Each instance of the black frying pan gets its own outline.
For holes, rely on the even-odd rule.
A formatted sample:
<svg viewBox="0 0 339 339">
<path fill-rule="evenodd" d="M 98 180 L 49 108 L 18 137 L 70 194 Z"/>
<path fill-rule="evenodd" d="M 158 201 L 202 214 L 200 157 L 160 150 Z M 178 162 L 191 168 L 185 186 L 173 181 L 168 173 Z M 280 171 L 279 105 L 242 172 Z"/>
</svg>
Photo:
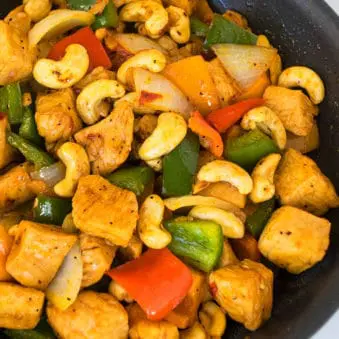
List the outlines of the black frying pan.
<svg viewBox="0 0 339 339">
<path fill-rule="evenodd" d="M 321 104 L 319 120 L 321 139 L 321 145 L 320 150 L 312 155 L 325 173 L 332 180 L 339 192 L 339 38 L 339 17 L 321 0 L 211 0 L 210 2 L 216 12 L 224 12 L 227 7 L 239 11 L 248 18 L 251 26 L 256 32 L 266 34 L 275 47 L 279 48 L 285 66 L 301 64 L 311 67 L 325 80 L 327 92 L 326 100 Z M 251 335 L 251 339 L 260 338 L 292 338 L 301 339 L 310 337 L 339 307 L 339 209 L 330 212 L 327 217 L 331 220 L 332 224 L 331 246 L 325 259 L 314 268 L 298 276 L 293 276 L 281 270 L 276 271 L 274 303 L 272 318 L 265 326 Z M 250 333 L 236 323 L 229 321 L 225 337 L 242 339 Z M 22 0 L 1 0 L 0 11 L 0 16 L 4 16 L 11 9 L 20 4 Z M 333 333 L 333 338 L 339 337 L 339 333 Z"/>
</svg>

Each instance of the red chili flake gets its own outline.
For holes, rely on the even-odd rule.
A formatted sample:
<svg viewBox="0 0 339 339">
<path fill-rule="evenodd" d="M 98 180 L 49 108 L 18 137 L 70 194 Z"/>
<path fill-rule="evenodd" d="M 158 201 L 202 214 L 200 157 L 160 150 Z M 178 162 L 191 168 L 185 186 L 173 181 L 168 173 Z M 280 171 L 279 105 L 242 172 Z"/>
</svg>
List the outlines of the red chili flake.
<svg viewBox="0 0 339 339">
<path fill-rule="evenodd" d="M 214 283 L 210 283 L 209 285 L 210 291 L 213 297 L 215 297 L 218 291 L 217 285 Z"/>
<path fill-rule="evenodd" d="M 154 100 L 162 98 L 162 95 L 155 93 L 145 91 L 141 91 L 141 94 L 139 100 L 139 104 L 142 105 L 143 105 L 150 102 L 154 101 Z"/>
</svg>

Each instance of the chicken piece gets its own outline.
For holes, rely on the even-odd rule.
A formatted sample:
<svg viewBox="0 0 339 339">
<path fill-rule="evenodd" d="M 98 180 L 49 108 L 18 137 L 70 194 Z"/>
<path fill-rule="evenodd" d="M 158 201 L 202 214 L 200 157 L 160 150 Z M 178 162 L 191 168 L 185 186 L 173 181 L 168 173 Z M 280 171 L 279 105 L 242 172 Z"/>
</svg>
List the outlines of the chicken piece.
<svg viewBox="0 0 339 339">
<path fill-rule="evenodd" d="M 124 261 L 128 261 L 136 259 L 141 255 L 143 247 L 143 243 L 142 242 L 136 234 L 134 234 L 126 247 L 120 247 L 118 251 L 119 257 Z"/>
<path fill-rule="evenodd" d="M 331 224 L 328 220 L 321 218 L 315 216 L 302 210 L 289 206 L 284 206 L 275 211 L 265 228 L 259 240 L 259 249 L 263 255 L 276 265 L 287 270 L 291 273 L 298 274 L 310 268 L 323 259 L 329 245 L 329 236 Z"/>
<path fill-rule="evenodd" d="M 136 196 L 133 192 L 123 189 L 111 184 L 103 178 L 97 175 L 88 175 L 80 178 L 77 190 L 73 198 L 73 210 L 72 214 L 76 227 L 85 233 L 105 239 L 111 243 L 120 246 L 127 246 L 132 237 L 134 230 L 135 230 L 138 217 L 138 205 Z"/>
<path fill-rule="evenodd" d="M 12 283 L 0 282 L 0 327 L 12 329 L 31 329 L 35 328 L 39 321 L 42 313 L 45 296 L 43 292 L 30 288 L 23 287 L 19 285 Z"/>
<path fill-rule="evenodd" d="M 205 296 L 205 286 L 206 280 L 205 275 L 201 272 L 191 269 L 193 280 L 192 284 L 186 296 L 180 304 L 164 318 L 175 325 L 180 329 L 184 329 L 188 327 L 192 326 L 197 319 L 197 312 L 199 307 Z"/>
<path fill-rule="evenodd" d="M 290 205 L 307 211 L 316 215 L 322 215 L 326 213 L 329 208 L 335 208 L 339 206 L 339 200 L 334 187 L 330 180 L 323 174 L 315 162 L 308 157 L 293 149 L 288 149 L 282 159 L 276 172 L 274 180 L 276 190 L 276 194 L 282 205 Z"/>
<path fill-rule="evenodd" d="M 115 72 L 108 70 L 101 66 L 94 69 L 77 83 L 73 86 L 77 89 L 81 90 L 91 83 L 98 80 L 104 80 L 102 79 L 109 80 L 115 80 L 116 76 Z"/>
<path fill-rule="evenodd" d="M 159 321 L 152 321 L 147 319 L 146 315 L 143 311 L 138 304 L 134 303 L 126 308 L 128 313 L 130 330 L 129 331 L 129 338 L 132 339 L 179 339 L 179 332 L 177 327 L 173 324 L 165 320 Z"/>
<path fill-rule="evenodd" d="M 191 16 L 199 0 L 163 0 L 163 2 L 166 7 L 171 5 L 174 6 L 181 8 L 185 11 L 188 16 Z"/>
<path fill-rule="evenodd" d="M 2 48 L 0 56 L 0 86 L 25 79 L 32 73 L 34 56 L 32 51 L 29 48 L 27 35 L 22 33 L 2 20 L 0 20 L 0 44 Z"/>
<path fill-rule="evenodd" d="M 158 117 L 154 115 L 147 114 L 143 116 L 138 120 L 134 120 L 137 121 L 134 127 L 134 131 L 141 140 L 145 140 L 152 134 L 155 129 L 157 125 L 158 119 Z"/>
<path fill-rule="evenodd" d="M 14 160 L 15 156 L 15 150 L 7 143 L 6 136 L 6 130 L 9 126 L 8 122 L 8 118 L 6 114 L 0 112 L 0 169 L 4 168 L 7 165 L 12 161 Z"/>
<path fill-rule="evenodd" d="M 80 236 L 80 244 L 83 266 L 83 276 L 82 280 L 81 287 L 87 287 L 94 284 L 100 280 L 103 276 L 105 272 L 109 269 L 112 263 L 117 249 L 116 246 L 112 246 L 107 244 L 104 239 L 99 238 L 95 237 L 82 233 Z"/>
<path fill-rule="evenodd" d="M 39 134 L 45 138 L 46 143 L 55 143 L 59 141 L 67 141 L 71 136 L 82 128 L 82 123 L 76 111 L 75 104 L 75 96 L 72 89 L 68 88 L 47 94 L 39 94 L 36 101 L 36 109 L 35 118 Z"/>
<path fill-rule="evenodd" d="M 317 107 L 313 105 L 309 98 L 300 90 L 296 90 L 275 86 L 269 86 L 264 93 L 265 105 L 273 110 L 277 114 L 287 130 L 299 136 L 306 136 L 311 132 L 314 122 L 313 116 L 318 113 Z"/>
<path fill-rule="evenodd" d="M 248 329 L 253 331 L 259 328 L 264 322 L 270 318 L 272 308 L 273 290 L 273 272 L 262 264 L 246 259 L 237 264 L 227 266 L 211 273 L 209 277 L 209 284 L 214 298 L 218 303 L 227 313 L 234 320 L 243 324 Z"/>
<path fill-rule="evenodd" d="M 42 181 L 36 180 L 32 180 L 29 174 L 33 169 L 33 166 L 27 163 L 23 163 L 11 169 L 4 174 L 0 176 L 0 212 L 4 211 L 8 211 L 13 209 L 17 206 L 34 198 L 38 194 L 43 192 L 47 189 L 46 184 Z"/>
<path fill-rule="evenodd" d="M 64 339 L 127 339 L 128 335 L 128 316 L 126 311 L 122 305 L 110 294 L 93 292 L 94 291 L 83 291 L 78 296 L 74 303 L 67 309 L 62 311 L 57 308 L 53 304 L 49 303 L 46 310 L 49 323 L 59 338 Z"/>
<path fill-rule="evenodd" d="M 4 21 L 10 26 L 14 28 L 18 31 L 23 34 L 27 34 L 29 31 L 31 27 L 31 20 L 30 16 L 26 13 L 24 11 L 24 6 L 22 5 L 17 7 L 10 12 L 8 14 L 5 18 Z"/>
<path fill-rule="evenodd" d="M 216 58 L 208 63 L 209 72 L 216 87 L 222 108 L 228 105 L 241 93 L 241 90 L 234 79 L 227 73 L 219 60 Z"/>
<path fill-rule="evenodd" d="M 133 133 L 134 116 L 132 108 L 130 104 L 124 101 L 118 104 L 109 116 L 96 124 L 88 127 L 82 130 L 75 135 L 75 140 L 86 149 L 91 163 L 93 173 L 97 173 L 103 175 L 107 174 L 113 171 L 126 161 L 130 152 L 132 147 Z"/>
<path fill-rule="evenodd" d="M 232 248 L 232 247 L 229 242 L 226 238 L 224 238 L 223 249 L 222 255 L 219 261 L 218 268 L 222 268 L 228 265 L 230 265 L 238 263 L 239 261 Z"/>
<path fill-rule="evenodd" d="M 6 270 L 19 282 L 25 286 L 36 288 L 40 290 L 45 290 L 54 277 L 62 263 L 64 258 L 77 240 L 77 236 L 73 234 L 67 234 L 55 227 L 28 221 L 21 221 L 15 230 L 14 235 L 14 241 L 6 265 Z"/>
<path fill-rule="evenodd" d="M 233 10 L 227 10 L 223 15 L 223 17 L 229 20 L 242 28 L 246 30 L 251 31 L 250 27 L 249 29 L 248 20 L 244 16 L 237 12 Z"/>
</svg>

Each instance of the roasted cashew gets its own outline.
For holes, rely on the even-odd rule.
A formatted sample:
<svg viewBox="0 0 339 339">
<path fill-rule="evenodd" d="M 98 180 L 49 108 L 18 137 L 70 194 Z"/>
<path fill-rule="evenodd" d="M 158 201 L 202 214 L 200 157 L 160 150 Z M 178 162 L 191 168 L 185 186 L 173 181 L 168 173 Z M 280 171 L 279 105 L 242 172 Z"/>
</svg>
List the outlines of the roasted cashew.
<svg viewBox="0 0 339 339">
<path fill-rule="evenodd" d="M 191 327 L 187 329 L 180 332 L 180 339 L 207 339 L 210 337 L 209 336 L 205 331 L 204 327 L 197 321 L 191 326 Z"/>
<path fill-rule="evenodd" d="M 325 96 L 325 89 L 323 81 L 317 73 L 311 69 L 307 67 L 301 66 L 293 66 L 295 67 L 290 67 L 284 70 L 281 74 L 278 81 L 278 86 L 280 86 L 289 88 L 294 87 L 300 87 L 305 89 L 309 95 L 311 100 L 315 105 L 321 103 Z"/>
<path fill-rule="evenodd" d="M 120 13 L 120 17 L 121 21 L 132 22 L 145 22 L 145 28 L 148 34 L 148 36 L 154 39 L 159 38 L 164 32 L 169 20 L 168 15 L 162 4 L 157 1 L 151 0 L 139 0 L 126 4 L 122 9 Z"/>
<path fill-rule="evenodd" d="M 207 333 L 211 336 L 216 336 L 221 337 L 224 333 L 226 329 L 226 315 L 218 305 L 213 302 L 209 301 L 202 305 L 201 309 L 199 312 L 199 318 L 201 323 L 205 329 Z"/>
<path fill-rule="evenodd" d="M 51 10 L 52 6 L 51 1 L 49 0 L 23 0 L 24 8 L 25 13 L 30 17 L 32 21 L 36 22 L 39 21 L 47 16 Z"/>
<path fill-rule="evenodd" d="M 161 172 L 163 168 L 162 159 L 160 158 L 158 159 L 157 159 L 145 161 L 146 164 L 156 172 Z"/>
<path fill-rule="evenodd" d="M 189 214 L 191 217 L 203 220 L 208 220 L 213 221 L 221 226 L 225 237 L 239 239 L 243 238 L 245 231 L 244 223 L 234 214 L 219 208 L 211 206 L 203 206 L 199 205 L 194 207 L 193 207 Z"/>
<path fill-rule="evenodd" d="M 57 36 L 70 30 L 78 26 L 89 26 L 94 22 L 95 16 L 89 12 L 83 11 L 77 11 L 66 9 L 58 9 L 50 12 L 48 16 L 43 19 L 36 24 L 34 26 L 29 32 L 28 38 L 29 38 L 29 46 L 35 46 L 43 39 L 48 39 Z"/>
<path fill-rule="evenodd" d="M 176 147 L 179 145 L 186 135 L 187 131 L 187 125 L 184 119 L 181 115 L 174 113 L 169 112 L 163 113 L 159 116 L 157 126 L 153 132 L 150 137 L 147 138 L 141 146 L 139 150 L 139 155 L 141 159 L 146 161 L 151 160 L 158 159 L 163 156 L 169 153 Z"/>
<path fill-rule="evenodd" d="M 33 70 L 33 75 L 36 81 L 46 87 L 54 89 L 62 89 L 71 87 L 81 79 L 83 78 L 87 71 L 89 66 L 89 57 L 86 48 L 78 44 L 72 44 L 67 47 L 65 56 L 60 61 L 56 61 L 49 59 L 39 59 Z"/>
<path fill-rule="evenodd" d="M 250 199 L 255 203 L 260 203 L 269 200 L 275 195 L 274 175 L 277 168 L 281 159 L 281 154 L 271 154 L 259 161 L 259 162 L 255 167 L 252 173 L 253 186 L 253 190 L 250 194 Z"/>
<path fill-rule="evenodd" d="M 81 92 L 77 98 L 76 103 L 77 109 L 79 114 L 82 119 L 87 125 L 91 125 L 97 122 L 100 118 L 100 110 L 98 110 L 98 105 L 106 98 L 110 98 L 115 99 L 123 97 L 125 93 L 125 90 L 123 86 L 119 84 L 116 80 L 101 79 L 91 83 L 84 88 Z"/>
<path fill-rule="evenodd" d="M 133 301 L 133 300 L 129 295 L 127 291 L 119 284 L 113 280 L 112 280 L 109 285 L 109 286 L 108 290 L 110 294 L 114 296 L 117 300 L 122 301 L 129 303 L 132 303 Z"/>
<path fill-rule="evenodd" d="M 282 150 L 285 148 L 287 140 L 286 131 L 284 126 L 282 122 L 276 113 L 269 108 L 265 106 L 261 106 L 253 109 L 246 113 L 243 118 L 241 122 L 241 127 L 246 130 L 252 130 L 256 128 L 260 129 L 265 133 L 272 136 L 278 147 Z"/>
<path fill-rule="evenodd" d="M 228 182 L 238 189 L 241 194 L 249 194 L 252 190 L 253 185 L 252 180 L 249 174 L 243 169 L 239 166 L 231 162 L 223 160 L 215 160 L 210 162 L 203 166 L 199 171 L 197 177 L 199 181 L 204 181 L 212 183 L 221 181 Z"/>
<path fill-rule="evenodd" d="M 57 195 L 64 197 L 72 197 L 74 194 L 80 177 L 90 174 L 90 165 L 88 157 L 86 152 L 83 147 L 75 143 L 71 142 L 66 142 L 58 149 L 57 154 L 66 167 L 66 175 L 64 179 L 54 186 L 54 190 Z"/>
<path fill-rule="evenodd" d="M 127 84 L 127 74 L 130 69 L 139 67 L 147 69 L 150 71 L 155 73 L 160 72 L 165 68 L 166 64 L 166 56 L 161 52 L 155 49 L 149 49 L 151 50 L 146 50 L 138 52 L 138 53 L 130 58 L 122 64 L 118 70 L 117 75 L 117 79 L 123 84 Z"/>
<path fill-rule="evenodd" d="M 171 242 L 172 238 L 169 232 L 168 232 L 163 228 L 162 223 L 164 212 L 165 206 L 163 201 L 157 194 L 153 194 L 148 196 L 142 205 L 139 212 L 138 230 L 139 236 L 142 241 L 147 247 L 155 249 L 160 249 L 164 248 Z"/>
<path fill-rule="evenodd" d="M 170 6 L 166 9 L 169 17 L 169 25 L 170 27 L 169 32 L 171 37 L 174 41 L 178 43 L 183 44 L 188 42 L 190 38 L 190 21 L 188 16 L 185 11 L 181 8 L 173 6 Z"/>
<path fill-rule="evenodd" d="M 139 103 L 139 97 L 137 93 L 135 92 L 131 92 L 129 93 L 128 93 L 120 99 L 115 102 L 115 105 L 122 101 L 126 101 L 130 103 L 132 105 L 134 113 L 139 114 L 155 114 L 156 112 L 157 111 L 153 109 L 148 107 L 142 106 Z"/>
</svg>

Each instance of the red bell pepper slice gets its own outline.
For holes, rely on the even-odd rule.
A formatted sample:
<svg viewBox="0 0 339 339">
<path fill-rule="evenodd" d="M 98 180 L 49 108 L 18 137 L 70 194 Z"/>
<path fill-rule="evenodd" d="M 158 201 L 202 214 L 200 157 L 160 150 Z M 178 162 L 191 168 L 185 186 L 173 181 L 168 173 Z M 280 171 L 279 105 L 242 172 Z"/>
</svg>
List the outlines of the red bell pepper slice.
<svg viewBox="0 0 339 339">
<path fill-rule="evenodd" d="M 90 61 L 89 70 L 100 66 L 110 69 L 112 65 L 111 61 L 106 51 L 101 42 L 97 38 L 92 30 L 88 27 L 84 27 L 73 34 L 65 38 L 58 42 L 54 45 L 49 53 L 48 58 L 55 60 L 60 60 L 65 55 L 65 51 L 68 46 L 72 44 L 80 44 L 86 48 L 89 56 Z"/>
<path fill-rule="evenodd" d="M 138 259 L 128 262 L 109 271 L 108 274 L 111 278 L 124 287 L 130 296 L 139 304 L 146 314 L 148 319 L 155 320 L 161 320 L 181 302 L 187 294 L 191 286 L 193 278 L 190 269 L 184 264 L 166 248 L 159 250 L 149 249 L 141 256 Z"/>
<path fill-rule="evenodd" d="M 221 157 L 223 153 L 224 146 L 223 141 L 220 134 L 214 128 L 209 125 L 200 113 L 196 111 L 197 112 L 193 112 L 189 120 L 188 126 L 192 131 L 200 136 L 204 141 L 202 145 L 208 149 L 211 153 L 217 157 Z"/>
<path fill-rule="evenodd" d="M 221 133 L 225 132 L 229 128 L 233 125 L 239 120 L 251 109 L 263 105 L 265 101 L 261 98 L 253 98 L 255 99 L 250 99 L 242 101 L 238 103 L 223 108 L 212 112 L 205 119 Z"/>
</svg>

